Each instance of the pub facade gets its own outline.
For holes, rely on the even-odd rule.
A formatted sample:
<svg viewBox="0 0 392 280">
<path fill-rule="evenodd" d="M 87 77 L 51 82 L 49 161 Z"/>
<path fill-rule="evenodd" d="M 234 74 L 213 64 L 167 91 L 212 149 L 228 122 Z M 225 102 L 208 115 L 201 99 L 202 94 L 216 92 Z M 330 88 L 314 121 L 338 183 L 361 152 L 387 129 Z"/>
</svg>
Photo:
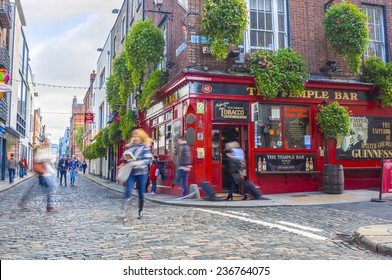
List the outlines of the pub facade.
<svg viewBox="0 0 392 280">
<path fill-rule="evenodd" d="M 380 179 L 381 157 L 387 158 L 392 156 L 391 128 L 392 118 L 392 110 L 382 107 L 377 97 L 377 91 L 371 84 L 331 81 L 327 79 L 308 79 L 305 94 L 294 94 L 288 97 L 268 99 L 262 97 L 256 88 L 253 77 L 244 75 L 208 74 L 198 71 L 184 71 L 180 77 L 161 91 L 159 101 L 144 113 L 142 124 L 154 140 L 153 153 L 159 156 L 165 175 L 158 178 L 159 192 L 180 194 L 180 187 L 172 184 L 175 175 L 177 154 L 176 137 L 184 135 L 193 155 L 193 166 L 188 183 L 210 182 L 217 192 L 226 192 L 229 188 L 225 143 L 237 140 L 245 151 L 247 166 L 247 177 L 266 194 L 293 192 L 322 191 L 323 167 L 328 156 L 328 163 L 342 164 L 344 168 L 345 190 L 378 187 Z M 336 141 L 326 141 L 315 120 L 315 116 L 320 106 L 333 101 L 348 107 L 351 113 L 350 120 L 350 135 Z"/>
</svg>

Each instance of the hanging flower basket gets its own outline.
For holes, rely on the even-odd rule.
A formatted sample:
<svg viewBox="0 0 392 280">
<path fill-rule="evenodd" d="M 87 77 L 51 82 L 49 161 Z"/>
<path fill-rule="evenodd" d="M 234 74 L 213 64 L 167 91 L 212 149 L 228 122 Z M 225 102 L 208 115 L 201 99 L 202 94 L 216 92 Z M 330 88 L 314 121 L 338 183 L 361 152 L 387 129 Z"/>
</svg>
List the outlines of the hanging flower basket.
<svg viewBox="0 0 392 280">
<path fill-rule="evenodd" d="M 326 34 L 326 38 L 333 50 L 337 53 L 345 57 L 348 63 L 349 69 L 355 74 L 360 74 L 361 56 L 364 51 L 365 51 L 369 41 L 368 30 L 366 21 L 367 15 L 360 10 L 356 5 L 344 1 L 344 2 L 333 5 L 327 10 L 323 23 Z"/>
<path fill-rule="evenodd" d="M 247 17 L 247 6 L 244 0 L 205 0 L 204 3 L 201 24 L 201 28 L 204 34 L 208 39 L 210 43 L 212 55 L 218 60 L 226 59 L 227 54 L 227 48 L 238 45 L 242 38 L 245 31 L 248 20 Z"/>
</svg>

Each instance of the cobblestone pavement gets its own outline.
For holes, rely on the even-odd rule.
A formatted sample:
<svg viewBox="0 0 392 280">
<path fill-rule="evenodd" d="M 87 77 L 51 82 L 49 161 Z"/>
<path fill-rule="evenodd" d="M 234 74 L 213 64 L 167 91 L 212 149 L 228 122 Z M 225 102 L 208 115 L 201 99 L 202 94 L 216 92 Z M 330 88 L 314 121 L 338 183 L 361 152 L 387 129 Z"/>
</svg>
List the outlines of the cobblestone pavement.
<svg viewBox="0 0 392 280">
<path fill-rule="evenodd" d="M 84 177 L 78 176 L 75 187 L 55 186 L 55 205 L 58 212 L 46 213 L 44 198 L 38 186 L 33 190 L 31 199 L 27 204 L 27 209 L 21 209 L 17 207 L 18 200 L 27 187 L 37 182 L 36 177 L 0 194 L 0 259 L 90 259 L 94 260 L 109 259 L 113 260 L 124 259 L 180 259 L 184 260 L 213 259 L 277 259 L 281 260 L 294 259 L 321 259 L 325 260 L 356 259 L 391 259 L 391 257 L 373 253 L 353 243 L 334 238 L 337 233 L 353 234 L 356 228 L 367 225 L 386 223 L 386 220 L 336 209 L 323 208 L 318 206 L 302 206 L 229 209 L 209 209 L 163 205 L 146 202 L 144 220 L 136 220 L 137 210 L 135 200 L 131 207 L 129 223 L 124 224 L 118 218 L 122 195 L 96 185 Z"/>
</svg>

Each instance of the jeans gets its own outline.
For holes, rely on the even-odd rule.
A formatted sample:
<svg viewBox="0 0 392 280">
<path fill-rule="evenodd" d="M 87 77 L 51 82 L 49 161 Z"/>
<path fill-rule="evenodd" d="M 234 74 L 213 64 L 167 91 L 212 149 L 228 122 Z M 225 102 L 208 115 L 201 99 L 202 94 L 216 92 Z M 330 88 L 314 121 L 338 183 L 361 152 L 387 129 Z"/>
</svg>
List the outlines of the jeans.
<svg viewBox="0 0 392 280">
<path fill-rule="evenodd" d="M 62 183 L 62 179 L 64 176 L 65 184 L 66 186 L 67 184 L 67 171 L 65 170 L 61 170 L 60 173 L 60 186 Z"/>
<path fill-rule="evenodd" d="M 23 178 L 25 173 L 24 169 L 26 169 L 24 167 L 20 167 L 19 170 L 19 177 L 22 178 Z"/>
<path fill-rule="evenodd" d="M 12 183 L 13 183 L 15 176 L 16 169 L 10 168 L 8 169 L 9 173 L 9 182 Z"/>
<path fill-rule="evenodd" d="M 54 188 L 53 182 L 51 177 L 39 175 L 39 182 L 42 183 L 42 188 L 41 186 L 42 191 L 46 194 L 46 200 L 47 208 L 49 207 L 53 207 L 53 186 Z M 23 195 L 20 202 L 21 204 L 25 204 L 31 195 L 32 190 L 37 186 L 33 183 L 26 191 Z"/>
<path fill-rule="evenodd" d="M 155 194 L 156 190 L 157 185 L 156 180 L 151 180 L 152 187 L 151 192 L 154 192 Z"/>
<path fill-rule="evenodd" d="M 189 172 L 182 169 L 178 169 L 178 178 L 180 183 L 181 183 L 183 190 L 182 196 L 185 196 L 189 194 L 188 182 Z"/>
<path fill-rule="evenodd" d="M 148 178 L 148 174 L 143 174 L 141 175 L 130 175 L 125 184 L 126 190 L 125 194 L 125 198 L 128 199 L 131 197 L 134 184 L 136 183 L 136 184 L 138 191 L 139 196 L 139 200 L 144 200 L 144 196 L 145 186 Z"/>
<path fill-rule="evenodd" d="M 74 185 L 75 183 L 76 173 L 78 172 L 74 171 L 70 171 L 70 181 L 71 185 Z"/>
</svg>

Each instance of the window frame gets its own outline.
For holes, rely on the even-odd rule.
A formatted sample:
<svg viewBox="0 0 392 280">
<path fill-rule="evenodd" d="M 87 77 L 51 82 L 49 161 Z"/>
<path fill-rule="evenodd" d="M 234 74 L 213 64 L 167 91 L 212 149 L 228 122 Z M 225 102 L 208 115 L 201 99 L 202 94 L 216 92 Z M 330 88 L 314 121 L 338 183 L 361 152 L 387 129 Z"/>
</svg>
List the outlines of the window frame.
<svg viewBox="0 0 392 280">
<path fill-rule="evenodd" d="M 383 62 L 389 61 L 388 52 L 387 35 L 385 6 L 381 5 L 366 3 L 362 3 L 361 8 L 362 11 L 369 16 L 367 20 L 367 24 L 370 24 L 374 26 L 377 25 L 375 21 L 376 17 L 370 17 L 370 15 L 369 10 L 371 10 L 371 14 L 374 16 L 376 11 L 377 10 L 381 11 L 382 16 L 380 18 L 381 24 L 380 37 L 381 37 L 379 41 L 373 40 L 374 36 L 373 37 L 370 36 L 376 34 L 376 30 L 373 28 L 373 34 L 369 33 L 369 37 L 370 41 L 364 53 L 364 59 L 369 57 L 376 56 L 381 58 Z M 373 42 L 373 45 L 376 41 L 376 44 L 381 44 L 381 56 L 378 56 L 375 52 L 373 56 L 369 54 L 369 47 Z M 368 22 L 373 18 L 373 22 Z M 370 27 L 369 30 L 370 32 Z"/>
</svg>

